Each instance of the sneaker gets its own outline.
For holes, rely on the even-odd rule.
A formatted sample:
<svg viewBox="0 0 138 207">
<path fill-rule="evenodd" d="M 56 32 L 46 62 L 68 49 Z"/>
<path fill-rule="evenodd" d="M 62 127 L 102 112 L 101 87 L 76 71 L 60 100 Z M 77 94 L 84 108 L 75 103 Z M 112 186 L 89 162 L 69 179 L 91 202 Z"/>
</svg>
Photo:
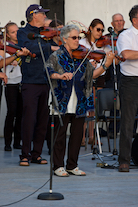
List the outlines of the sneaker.
<svg viewBox="0 0 138 207">
<path fill-rule="evenodd" d="M 76 168 L 75 168 L 72 170 L 67 170 L 66 168 L 66 171 L 70 174 L 76 175 L 79 176 L 86 176 L 86 173 L 78 168 L 77 166 Z"/>
<path fill-rule="evenodd" d="M 68 177 L 70 175 L 65 171 L 64 167 L 61 167 L 57 169 L 54 171 L 55 176 L 56 175 L 62 177 Z"/>
</svg>

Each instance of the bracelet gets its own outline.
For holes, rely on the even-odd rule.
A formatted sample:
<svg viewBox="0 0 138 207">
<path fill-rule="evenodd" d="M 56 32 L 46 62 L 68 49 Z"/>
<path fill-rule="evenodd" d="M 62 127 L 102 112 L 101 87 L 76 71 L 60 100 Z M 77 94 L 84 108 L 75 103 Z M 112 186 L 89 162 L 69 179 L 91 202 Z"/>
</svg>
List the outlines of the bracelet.
<svg viewBox="0 0 138 207">
<path fill-rule="evenodd" d="M 108 69 L 105 65 L 104 63 L 102 66 L 105 71 Z"/>
<path fill-rule="evenodd" d="M 13 55 L 17 57 L 15 58 L 19 58 L 19 56 L 17 54 L 17 52 Z"/>
</svg>

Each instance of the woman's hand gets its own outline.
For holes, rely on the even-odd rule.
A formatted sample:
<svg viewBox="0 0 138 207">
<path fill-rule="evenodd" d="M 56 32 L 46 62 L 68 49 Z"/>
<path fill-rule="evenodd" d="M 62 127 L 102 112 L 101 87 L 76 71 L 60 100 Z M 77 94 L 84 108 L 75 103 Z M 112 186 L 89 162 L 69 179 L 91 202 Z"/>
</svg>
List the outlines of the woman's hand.
<svg viewBox="0 0 138 207">
<path fill-rule="evenodd" d="M 5 82 L 3 83 L 7 84 L 8 79 L 6 74 L 2 72 L 0 72 L 0 78 Z"/>
<path fill-rule="evenodd" d="M 18 62 L 15 60 L 10 64 L 14 66 L 14 67 L 18 65 Z"/>
<path fill-rule="evenodd" d="M 61 74 L 61 75 L 57 73 L 53 73 L 51 76 L 52 79 L 56 79 L 67 80 L 68 81 L 72 79 L 73 75 L 73 73 L 66 73 L 68 72 Z"/>
<path fill-rule="evenodd" d="M 112 51 L 108 52 L 106 54 L 106 60 L 105 65 L 107 68 L 112 64 L 114 57 L 115 59 L 115 55 L 116 54 L 112 53 Z"/>
<path fill-rule="evenodd" d="M 68 81 L 72 79 L 73 75 L 73 73 L 65 73 L 61 75 L 60 74 L 60 79 L 63 80 L 67 80 Z"/>
</svg>

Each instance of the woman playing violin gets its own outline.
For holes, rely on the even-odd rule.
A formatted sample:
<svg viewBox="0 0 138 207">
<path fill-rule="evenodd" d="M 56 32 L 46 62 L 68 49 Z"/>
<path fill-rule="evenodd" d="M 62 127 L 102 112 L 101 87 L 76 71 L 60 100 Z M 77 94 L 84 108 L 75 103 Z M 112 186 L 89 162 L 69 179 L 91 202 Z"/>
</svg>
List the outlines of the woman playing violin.
<svg viewBox="0 0 138 207">
<path fill-rule="evenodd" d="M 89 49 L 92 47 L 92 50 L 101 50 L 105 52 L 106 53 L 110 51 L 112 51 L 111 50 L 110 46 L 105 46 L 97 49 L 96 42 L 101 37 L 103 32 L 104 32 L 104 23 L 99 19 L 94 19 L 91 23 L 88 29 L 88 33 L 87 33 L 85 38 L 80 40 L 80 42 L 79 43 Z M 94 98 L 94 102 L 95 100 L 95 86 L 97 87 L 97 91 L 98 90 L 104 87 L 105 79 L 105 70 L 96 80 L 93 88 Z M 90 122 L 89 123 L 89 142 L 87 143 L 92 144 L 93 144 L 94 130 L 94 122 L 92 121 Z M 104 63 L 105 60 L 101 59 L 100 62 L 101 63 L 98 63 L 92 59 L 90 61 L 95 68 L 101 67 L 99 66 Z M 84 131 L 82 143 L 82 146 L 85 146 L 85 131 L 86 127 L 84 124 Z M 92 112 L 88 115 L 93 116 L 94 116 L 94 105 L 93 108 L 93 112 Z"/>
<path fill-rule="evenodd" d="M 12 150 L 11 146 L 12 140 L 12 133 L 14 133 L 14 140 L 13 147 L 16 149 L 21 149 L 20 140 L 21 142 L 21 128 L 22 108 L 22 104 L 21 91 L 20 91 L 22 75 L 21 73 L 21 69 L 18 63 L 21 59 L 17 56 L 19 56 L 17 52 L 15 56 L 10 56 L 10 54 L 6 52 L 6 58 L 12 59 L 13 57 L 13 60 L 10 65 L 6 66 L 6 74 L 8 78 L 8 80 L 7 84 L 5 88 L 5 94 L 7 106 L 7 113 L 5 121 L 4 130 L 5 147 L 5 151 L 10 151 Z M 6 25 L 6 28 L 7 40 L 13 43 L 13 44 L 17 44 L 18 43 L 17 38 L 17 33 L 18 27 L 15 22 L 11 22 Z M 4 56 L 4 51 L 0 51 L 3 52 L 3 58 Z M 22 51 L 18 52 L 22 54 Z"/>
<path fill-rule="evenodd" d="M 17 57 L 23 56 L 24 54 L 24 56 L 28 55 L 29 51 L 29 50 L 25 48 L 21 48 L 23 49 L 17 52 L 11 56 L 6 58 L 5 61 L 5 66 L 10 65 L 13 61 L 17 59 Z M 3 60 L 4 55 L 4 51 L 2 50 L 0 50 L 0 69 L 2 69 L 4 64 L 4 58 Z M 3 83 L 7 84 L 8 78 L 5 72 L 4 74 L 1 70 L 0 74 L 0 78 L 5 82 Z"/>
<path fill-rule="evenodd" d="M 61 29 L 61 33 L 60 35 L 63 45 L 60 46 L 60 49 L 51 54 L 46 64 L 49 71 L 50 75 L 53 80 L 53 85 L 54 89 L 59 105 L 59 110 L 62 114 L 63 126 L 59 128 L 59 121 L 58 117 L 55 117 L 54 133 L 55 137 L 58 131 L 57 137 L 55 141 L 53 157 L 54 167 L 54 171 L 56 175 L 64 177 L 69 176 L 68 172 L 76 175 L 87 175 L 77 167 L 77 162 L 83 134 L 83 128 L 85 117 L 87 111 L 91 111 L 93 106 L 92 97 L 92 86 L 93 78 L 97 78 L 100 74 L 104 72 L 103 65 L 94 70 L 94 68 L 87 58 L 85 60 L 75 75 L 72 73 L 75 72 L 82 61 L 81 59 L 77 59 L 72 57 L 73 50 L 78 49 L 80 36 L 79 38 L 80 29 L 75 25 L 67 25 Z M 71 123 L 70 134 L 68 146 L 68 155 L 66 167 L 66 171 L 64 168 L 64 159 L 66 144 L 66 135 L 68 123 Z M 112 62 L 114 55 L 110 52 L 109 52 L 104 66 L 108 67 Z"/>
</svg>

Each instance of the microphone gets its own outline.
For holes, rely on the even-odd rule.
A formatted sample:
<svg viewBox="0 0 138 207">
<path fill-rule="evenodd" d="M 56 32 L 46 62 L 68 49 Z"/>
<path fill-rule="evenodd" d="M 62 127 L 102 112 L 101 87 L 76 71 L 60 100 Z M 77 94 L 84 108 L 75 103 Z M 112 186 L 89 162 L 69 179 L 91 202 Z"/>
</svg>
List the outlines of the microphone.
<svg viewBox="0 0 138 207">
<path fill-rule="evenodd" d="M 114 30 L 112 27 L 109 27 L 108 30 L 110 34 L 113 34 Z"/>
<path fill-rule="evenodd" d="M 31 33 L 30 33 L 26 36 L 31 40 L 33 40 L 37 38 L 42 38 L 42 39 L 46 36 L 44 35 L 37 34 Z"/>
<path fill-rule="evenodd" d="M 25 25 L 25 21 L 22 20 L 20 23 L 22 28 L 23 25 Z"/>
</svg>

